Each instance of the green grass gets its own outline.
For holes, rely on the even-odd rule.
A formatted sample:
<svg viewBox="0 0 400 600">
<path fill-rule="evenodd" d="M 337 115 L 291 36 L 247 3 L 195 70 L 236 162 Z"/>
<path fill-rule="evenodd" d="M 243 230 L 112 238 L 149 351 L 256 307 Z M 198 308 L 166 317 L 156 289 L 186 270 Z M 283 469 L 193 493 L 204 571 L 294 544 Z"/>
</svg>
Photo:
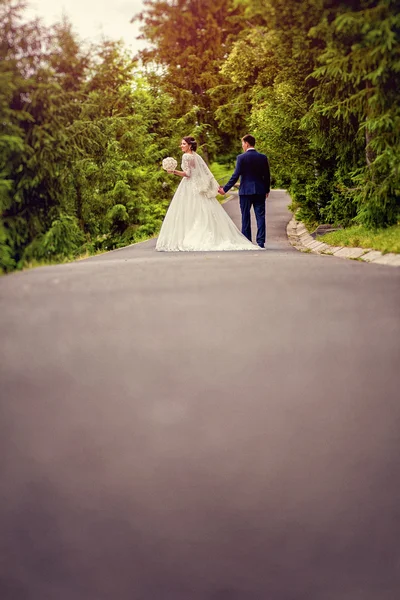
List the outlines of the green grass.
<svg viewBox="0 0 400 600">
<path fill-rule="evenodd" d="M 234 170 L 234 165 L 227 165 L 214 162 L 210 165 L 210 169 L 213 174 L 215 178 L 222 186 L 226 184 L 232 174 Z M 226 200 L 228 196 L 217 195 L 217 201 L 222 202 Z"/>
<path fill-rule="evenodd" d="M 364 248 L 369 248 L 380 251 L 383 253 L 400 253 L 400 224 L 384 229 L 380 229 L 375 231 L 366 229 L 364 226 L 355 226 L 327 234 L 323 236 L 317 236 L 318 241 L 322 241 L 333 246 L 359 247 Z"/>
<path fill-rule="evenodd" d="M 210 169 L 217 181 L 223 185 L 228 181 L 234 170 L 234 166 L 230 165 L 221 164 L 216 162 L 214 162 L 210 165 Z"/>
</svg>

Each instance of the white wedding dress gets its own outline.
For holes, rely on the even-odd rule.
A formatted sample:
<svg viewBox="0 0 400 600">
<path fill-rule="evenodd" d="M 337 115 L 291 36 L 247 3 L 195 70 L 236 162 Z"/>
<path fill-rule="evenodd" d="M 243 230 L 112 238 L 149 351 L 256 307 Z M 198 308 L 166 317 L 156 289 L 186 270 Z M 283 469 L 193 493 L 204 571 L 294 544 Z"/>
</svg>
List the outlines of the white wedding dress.
<svg viewBox="0 0 400 600">
<path fill-rule="evenodd" d="M 196 152 L 183 154 L 182 161 L 182 170 L 186 175 L 181 181 L 171 202 L 160 231 L 155 250 L 162 251 L 224 251 L 247 250 L 262 250 L 249 241 L 237 228 L 216 198 L 219 186 L 205 162 Z"/>
</svg>

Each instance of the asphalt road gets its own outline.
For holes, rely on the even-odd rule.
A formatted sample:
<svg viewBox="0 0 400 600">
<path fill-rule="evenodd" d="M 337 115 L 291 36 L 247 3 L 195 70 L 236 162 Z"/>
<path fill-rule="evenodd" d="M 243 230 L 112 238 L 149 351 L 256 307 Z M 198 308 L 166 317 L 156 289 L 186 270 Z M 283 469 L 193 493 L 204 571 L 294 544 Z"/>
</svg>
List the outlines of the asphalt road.
<svg viewBox="0 0 400 600">
<path fill-rule="evenodd" d="M 152 241 L 75 263 L 17 273 L 0 279 L 1 391 L 0 453 L 1 469 L 0 542 L 0 600 L 397 600 L 400 596 L 400 269 L 296 252 L 288 245 L 285 234 L 288 199 L 283 192 L 274 191 L 268 205 L 268 251 L 217 253 L 156 253 Z M 237 202 L 225 205 L 234 219 L 238 219 Z"/>
</svg>

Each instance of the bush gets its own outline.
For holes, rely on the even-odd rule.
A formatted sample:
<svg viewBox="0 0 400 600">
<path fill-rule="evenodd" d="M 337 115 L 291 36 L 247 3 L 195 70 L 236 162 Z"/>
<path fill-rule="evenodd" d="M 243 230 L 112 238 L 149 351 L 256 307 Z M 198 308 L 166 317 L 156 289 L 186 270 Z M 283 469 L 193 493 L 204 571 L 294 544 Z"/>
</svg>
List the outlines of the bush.
<svg viewBox="0 0 400 600">
<path fill-rule="evenodd" d="M 52 222 L 50 229 L 44 235 L 36 237 L 25 250 L 23 257 L 24 262 L 35 260 L 47 260 L 67 258 L 71 258 L 78 255 L 82 248 L 84 241 L 84 235 L 80 229 L 76 218 L 68 215 L 60 215 L 60 217 Z"/>
<path fill-rule="evenodd" d="M 128 227 L 129 221 L 129 216 L 127 210 L 125 206 L 121 204 L 117 204 L 108 211 L 107 216 L 107 220 L 109 224 L 111 233 L 114 234 L 122 233 Z"/>
</svg>

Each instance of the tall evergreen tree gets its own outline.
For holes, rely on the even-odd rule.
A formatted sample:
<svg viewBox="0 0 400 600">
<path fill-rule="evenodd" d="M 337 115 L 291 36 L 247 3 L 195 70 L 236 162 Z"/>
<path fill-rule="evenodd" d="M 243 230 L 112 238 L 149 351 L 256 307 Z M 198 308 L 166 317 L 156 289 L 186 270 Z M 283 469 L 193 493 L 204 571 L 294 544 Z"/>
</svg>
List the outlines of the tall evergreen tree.
<svg viewBox="0 0 400 600">
<path fill-rule="evenodd" d="M 343 3 L 341 10 L 331 22 L 322 23 L 320 27 L 327 40 L 327 45 L 319 60 L 321 64 L 314 73 L 319 82 L 315 95 L 316 109 L 340 123 L 343 132 L 349 122 L 355 122 L 364 139 L 364 164 L 351 174 L 352 185 L 349 189 L 350 198 L 354 200 L 358 208 L 357 221 L 373 227 L 396 223 L 400 212 L 400 16 L 396 0 L 354 0 L 350 5 Z"/>
</svg>

